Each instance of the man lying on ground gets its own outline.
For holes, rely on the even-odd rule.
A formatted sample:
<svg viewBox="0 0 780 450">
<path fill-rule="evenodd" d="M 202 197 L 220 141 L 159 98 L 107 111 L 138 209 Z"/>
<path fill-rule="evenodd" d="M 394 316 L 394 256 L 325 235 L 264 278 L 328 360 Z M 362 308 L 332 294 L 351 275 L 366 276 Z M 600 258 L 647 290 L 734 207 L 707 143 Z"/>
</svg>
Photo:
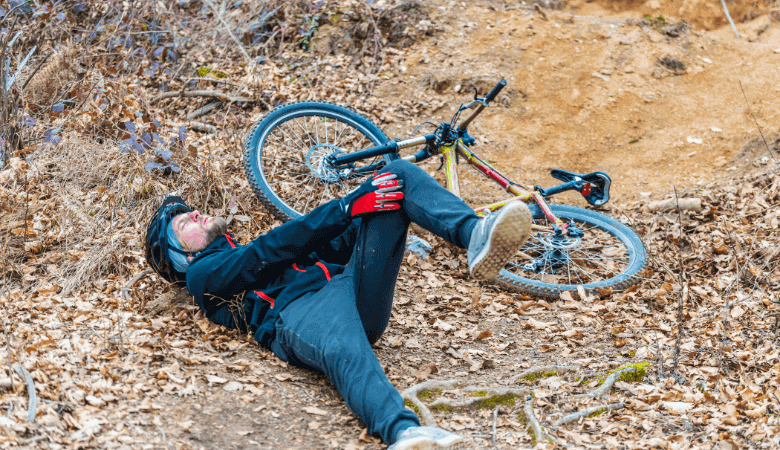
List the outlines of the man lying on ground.
<svg viewBox="0 0 780 450">
<path fill-rule="evenodd" d="M 404 255 L 407 230 L 412 221 L 460 248 L 467 248 L 470 274 L 477 279 L 494 278 L 511 256 L 515 254 L 530 235 L 531 215 L 526 205 L 516 200 L 482 220 L 459 198 L 440 186 L 433 178 L 412 163 L 398 159 L 346 196 L 323 204 L 301 218 L 283 224 L 243 246 L 235 244 L 224 219 L 205 216 L 191 210 L 180 197 L 168 197 L 149 222 L 146 239 L 146 260 L 168 282 L 184 284 L 211 322 L 253 333 L 253 338 L 289 364 L 326 373 L 353 412 L 364 422 L 371 434 L 379 434 L 391 450 L 454 449 L 463 444 L 463 437 L 435 427 L 422 427 L 414 412 L 405 408 L 401 395 L 389 382 L 371 347 L 382 335 L 390 319 L 395 284 Z"/>
</svg>

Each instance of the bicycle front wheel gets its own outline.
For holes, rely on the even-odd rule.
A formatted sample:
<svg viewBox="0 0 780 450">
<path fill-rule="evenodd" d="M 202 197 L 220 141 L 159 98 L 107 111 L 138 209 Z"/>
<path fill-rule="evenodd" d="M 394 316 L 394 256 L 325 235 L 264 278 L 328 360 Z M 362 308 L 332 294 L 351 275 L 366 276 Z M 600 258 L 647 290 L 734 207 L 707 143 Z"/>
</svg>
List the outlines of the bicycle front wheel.
<svg viewBox="0 0 780 450">
<path fill-rule="evenodd" d="M 353 110 L 326 102 L 297 102 L 274 109 L 251 130 L 244 144 L 244 165 L 250 184 L 261 201 L 279 218 L 284 221 L 296 218 L 333 199 L 342 197 L 365 180 L 370 171 L 398 157 L 397 153 L 356 162 L 351 170 L 334 170 L 326 161 L 327 156 L 344 154 L 386 143 L 389 139 L 379 128 L 366 118 Z"/>
<path fill-rule="evenodd" d="M 646 253 L 642 242 L 634 231 L 622 223 L 606 215 L 586 209 L 567 205 L 550 205 L 552 212 L 559 218 L 576 228 L 572 236 L 557 236 L 552 232 L 534 232 L 521 251 L 533 258 L 532 260 L 516 257 L 510 260 L 496 279 L 498 283 L 511 290 L 539 297 L 558 299 L 562 292 L 573 291 L 575 297 L 579 285 L 589 293 L 597 288 L 619 290 L 626 289 L 640 282 L 638 275 L 646 261 Z M 539 207 L 533 203 L 529 205 L 535 224 L 549 226 L 550 224 Z"/>
</svg>

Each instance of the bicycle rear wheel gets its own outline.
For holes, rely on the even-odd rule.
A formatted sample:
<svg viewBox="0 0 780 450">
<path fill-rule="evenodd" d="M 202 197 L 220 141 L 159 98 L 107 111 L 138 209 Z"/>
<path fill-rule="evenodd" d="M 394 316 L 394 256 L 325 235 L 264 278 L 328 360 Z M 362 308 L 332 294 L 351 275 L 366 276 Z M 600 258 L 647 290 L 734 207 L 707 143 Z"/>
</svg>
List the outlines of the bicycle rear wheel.
<svg viewBox="0 0 780 450">
<path fill-rule="evenodd" d="M 495 280 L 508 289 L 538 297 L 557 299 L 564 291 L 577 291 L 579 285 L 589 292 L 597 288 L 619 290 L 627 289 L 639 282 L 638 274 L 646 262 L 646 253 L 642 242 L 635 232 L 622 223 L 606 215 L 586 209 L 567 205 L 549 205 L 557 217 L 574 226 L 580 231 L 573 236 L 556 237 L 552 232 L 534 232 L 521 251 L 532 257 L 532 261 L 518 257 L 511 259 Z M 550 225 L 540 208 L 534 204 L 529 205 L 536 225 Z"/>
<path fill-rule="evenodd" d="M 335 198 L 340 198 L 364 181 L 369 172 L 363 169 L 378 167 L 398 157 L 397 153 L 356 162 L 352 171 L 335 171 L 327 164 L 326 157 L 335 154 L 344 154 L 383 144 L 389 140 L 381 130 L 366 118 L 353 110 L 326 102 L 299 102 L 282 106 L 273 110 L 250 131 L 244 144 L 244 165 L 250 184 L 258 197 L 276 216 L 285 221 L 302 216 L 318 206 Z"/>
</svg>

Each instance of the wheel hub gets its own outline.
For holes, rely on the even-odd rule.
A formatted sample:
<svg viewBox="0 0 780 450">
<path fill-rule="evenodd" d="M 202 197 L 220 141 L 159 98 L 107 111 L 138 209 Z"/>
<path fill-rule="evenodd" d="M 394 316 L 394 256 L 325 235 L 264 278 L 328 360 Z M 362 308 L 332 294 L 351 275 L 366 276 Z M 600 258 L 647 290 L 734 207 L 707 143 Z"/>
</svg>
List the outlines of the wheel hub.
<svg viewBox="0 0 780 450">
<path fill-rule="evenodd" d="M 348 169 L 340 170 L 333 167 L 328 161 L 329 156 L 337 156 L 344 153 L 341 149 L 333 145 L 325 143 L 321 143 L 311 148 L 306 155 L 306 164 L 313 175 L 326 182 L 335 182 L 347 178 Z"/>
<path fill-rule="evenodd" d="M 538 233 L 537 238 L 540 244 L 547 250 L 534 260 L 523 266 L 524 270 L 537 273 L 542 273 L 547 267 L 551 274 L 555 274 L 559 268 L 569 265 L 570 259 L 568 250 L 580 246 L 582 234 L 579 229 L 570 224 L 569 233 L 565 235 L 557 231 L 552 233 Z"/>
</svg>

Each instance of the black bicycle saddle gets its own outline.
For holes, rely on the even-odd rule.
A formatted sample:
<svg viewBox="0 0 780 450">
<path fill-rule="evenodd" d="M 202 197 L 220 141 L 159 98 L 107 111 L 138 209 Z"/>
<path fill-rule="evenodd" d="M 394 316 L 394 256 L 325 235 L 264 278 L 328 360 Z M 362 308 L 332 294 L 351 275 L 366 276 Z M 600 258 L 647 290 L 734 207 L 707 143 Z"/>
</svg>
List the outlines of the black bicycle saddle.
<svg viewBox="0 0 780 450">
<path fill-rule="evenodd" d="M 589 190 L 587 185 L 583 186 L 582 194 L 588 203 L 595 206 L 599 206 L 603 205 L 609 201 L 609 190 L 611 183 L 611 179 L 606 173 L 598 171 L 587 174 L 581 174 L 559 169 L 552 169 L 551 176 L 564 182 L 569 182 L 582 180 L 590 185 Z"/>
</svg>

